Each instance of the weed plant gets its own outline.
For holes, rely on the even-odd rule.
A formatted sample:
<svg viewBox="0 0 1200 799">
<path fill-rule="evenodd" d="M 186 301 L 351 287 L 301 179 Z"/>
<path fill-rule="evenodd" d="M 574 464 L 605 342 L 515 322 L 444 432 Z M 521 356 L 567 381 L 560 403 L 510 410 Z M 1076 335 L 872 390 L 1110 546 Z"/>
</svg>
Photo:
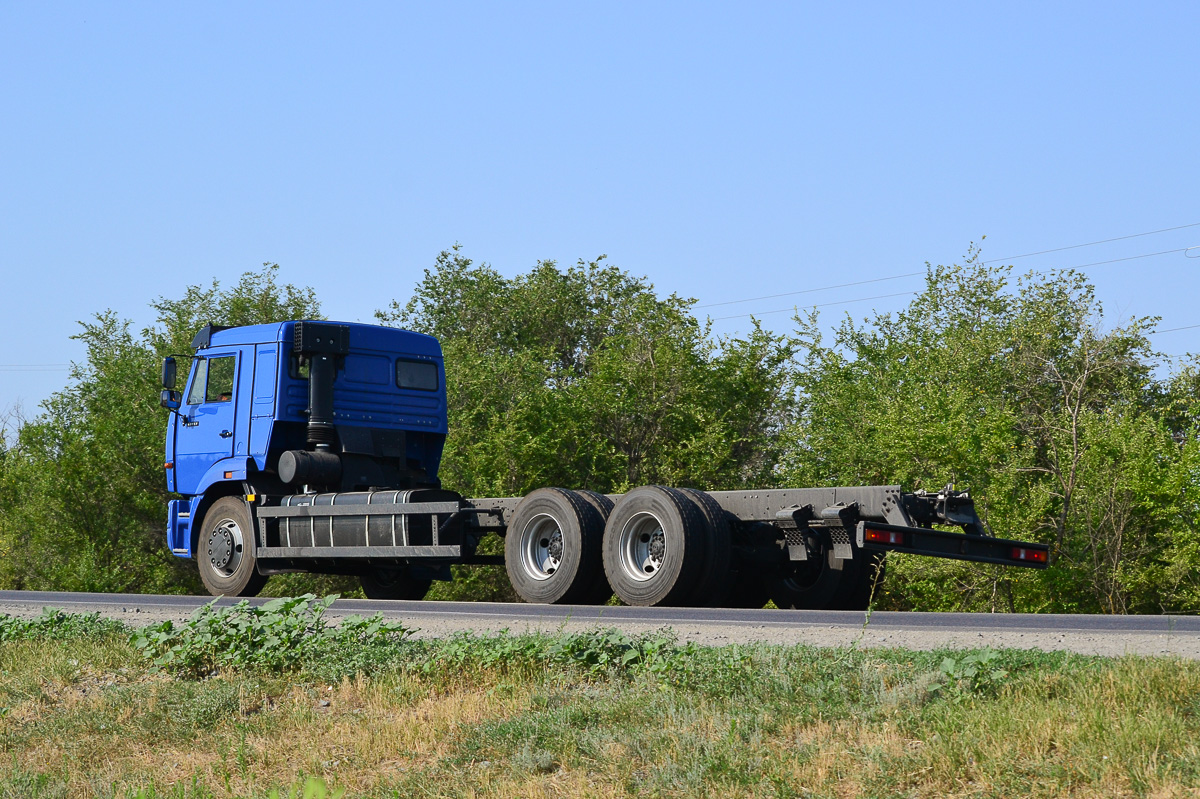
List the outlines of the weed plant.
<svg viewBox="0 0 1200 799">
<path fill-rule="evenodd" d="M 256 609 L 211 609 L 162 636 L 162 625 L 126 637 L 95 633 L 54 640 L 39 639 L 32 625 L 23 639 L 0 641 L 0 784 L 2 797 L 319 797 L 492 796 L 1143 796 L 1189 795 L 1200 782 L 1200 664 L 1172 659 L 1093 657 L 1019 650 L 925 652 L 768 646 L 705 647 L 678 641 L 668 629 L 634 637 L 613 629 L 554 635 L 458 635 L 443 639 L 416 639 L 378 619 L 353 620 L 343 633 L 323 620 L 328 601 L 309 596 Z"/>
<path fill-rule="evenodd" d="M 306 662 L 364 647 L 401 640 L 411 634 L 400 623 L 385 621 L 380 613 L 370 618 L 350 616 L 335 627 L 328 626 L 324 613 L 337 597 L 332 595 L 319 599 L 310 593 L 299 597 L 275 599 L 257 607 L 244 600 L 232 606 L 218 609 L 213 601 L 198 609 L 187 622 L 177 625 L 169 620 L 158 625 L 134 630 L 131 643 L 159 668 L 184 676 L 211 674 L 221 668 L 279 673 L 296 670 Z"/>
<path fill-rule="evenodd" d="M 98 613 L 80 614 L 68 613 L 61 609 L 46 607 L 38 617 L 23 618 L 0 614 L 0 642 L 25 640 L 58 641 L 79 637 L 129 634 L 129 628 L 119 621 L 103 617 Z"/>
</svg>

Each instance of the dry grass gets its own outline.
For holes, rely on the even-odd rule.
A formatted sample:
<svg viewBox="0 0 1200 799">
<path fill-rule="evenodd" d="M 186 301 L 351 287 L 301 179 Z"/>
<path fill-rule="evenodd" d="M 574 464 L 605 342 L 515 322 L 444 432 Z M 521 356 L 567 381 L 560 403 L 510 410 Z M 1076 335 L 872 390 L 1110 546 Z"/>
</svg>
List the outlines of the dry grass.
<svg viewBox="0 0 1200 799">
<path fill-rule="evenodd" d="M 288 677 L 229 675 L 194 682 L 149 673 L 121 640 L 0 644 L 0 797 L 113 797 L 145 790 L 154 797 L 258 797 L 314 775 L 354 796 L 565 797 L 653 796 L 774 797 L 1200 796 L 1200 663 L 1158 659 L 1106 660 L 1007 652 L 1008 677 L 952 697 L 929 693 L 939 657 L 921 653 L 762 648 L 749 651 L 746 672 L 731 671 L 717 650 L 694 653 L 664 673 L 608 676 L 570 669 L 549 671 L 463 664 L 455 671 L 424 674 L 398 665 L 331 685 L 305 673 Z"/>
</svg>

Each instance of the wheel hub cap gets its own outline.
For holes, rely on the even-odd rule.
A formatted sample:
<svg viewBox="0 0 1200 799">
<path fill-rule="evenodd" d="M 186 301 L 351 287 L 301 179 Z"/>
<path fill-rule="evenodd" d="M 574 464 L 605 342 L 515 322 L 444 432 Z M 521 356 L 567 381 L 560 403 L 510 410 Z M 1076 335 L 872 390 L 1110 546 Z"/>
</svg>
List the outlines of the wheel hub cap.
<svg viewBox="0 0 1200 799">
<path fill-rule="evenodd" d="M 619 545 L 621 569 L 631 579 L 642 582 L 652 579 L 661 569 L 668 556 L 665 536 L 661 520 L 649 513 L 640 513 L 631 518 L 621 531 Z"/>
<path fill-rule="evenodd" d="M 525 572 L 536 580 L 546 580 L 555 574 L 561 566 L 565 553 L 565 544 L 559 523 L 551 516 L 543 514 L 532 519 L 521 532 L 522 565 Z"/>
<path fill-rule="evenodd" d="M 227 567 L 231 558 L 233 547 L 232 537 L 226 529 L 215 532 L 210 538 L 208 552 L 211 564 L 218 569 L 223 569 Z"/>
<path fill-rule="evenodd" d="M 209 534 L 207 544 L 207 555 L 212 568 L 219 574 L 225 577 L 231 577 L 242 561 L 243 542 L 241 530 L 237 523 L 230 519 L 226 519 L 220 523 Z"/>
</svg>

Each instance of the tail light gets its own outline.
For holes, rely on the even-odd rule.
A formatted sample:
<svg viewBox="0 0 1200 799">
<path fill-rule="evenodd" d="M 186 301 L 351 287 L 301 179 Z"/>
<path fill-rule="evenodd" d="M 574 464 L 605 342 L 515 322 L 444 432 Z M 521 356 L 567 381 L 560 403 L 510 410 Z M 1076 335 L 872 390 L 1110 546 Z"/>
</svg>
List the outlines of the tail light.
<svg viewBox="0 0 1200 799">
<path fill-rule="evenodd" d="M 904 533 L 899 531 L 881 530 L 870 528 L 866 528 L 864 532 L 864 540 L 867 542 L 895 545 L 903 545 L 905 541 Z"/>
<path fill-rule="evenodd" d="M 1012 547 L 1012 560 L 1036 562 L 1039 563 L 1047 563 L 1048 559 L 1048 552 L 1038 549 L 1033 549 L 1021 547 Z"/>
</svg>

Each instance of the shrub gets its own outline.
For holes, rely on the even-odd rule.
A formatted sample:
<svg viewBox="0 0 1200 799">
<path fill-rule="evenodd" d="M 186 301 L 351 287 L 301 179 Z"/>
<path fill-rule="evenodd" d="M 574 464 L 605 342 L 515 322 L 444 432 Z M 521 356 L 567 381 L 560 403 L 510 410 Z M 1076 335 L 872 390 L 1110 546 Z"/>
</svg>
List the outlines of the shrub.
<svg viewBox="0 0 1200 799">
<path fill-rule="evenodd" d="M 40 616 L 32 618 L 21 618 L 8 615 L 0 615 L 0 642 L 24 640 L 64 640 L 83 636 L 123 634 L 128 633 L 128 627 L 119 621 L 101 617 L 99 613 L 80 614 L 68 613 L 61 609 L 46 607 Z"/>
<path fill-rule="evenodd" d="M 370 644 L 403 640 L 411 633 L 401 623 L 384 621 L 381 613 L 369 618 L 349 616 L 334 628 L 328 625 L 323 614 L 338 596 L 333 594 L 320 600 L 310 593 L 297 597 L 276 599 L 255 607 L 245 600 L 225 608 L 217 608 L 214 600 L 198 610 L 190 620 L 178 626 L 170 621 L 133 631 L 130 642 L 159 668 L 183 675 L 201 675 L 222 669 L 263 671 L 273 673 L 297 670 L 316 655 L 333 651 L 347 651 Z"/>
</svg>

